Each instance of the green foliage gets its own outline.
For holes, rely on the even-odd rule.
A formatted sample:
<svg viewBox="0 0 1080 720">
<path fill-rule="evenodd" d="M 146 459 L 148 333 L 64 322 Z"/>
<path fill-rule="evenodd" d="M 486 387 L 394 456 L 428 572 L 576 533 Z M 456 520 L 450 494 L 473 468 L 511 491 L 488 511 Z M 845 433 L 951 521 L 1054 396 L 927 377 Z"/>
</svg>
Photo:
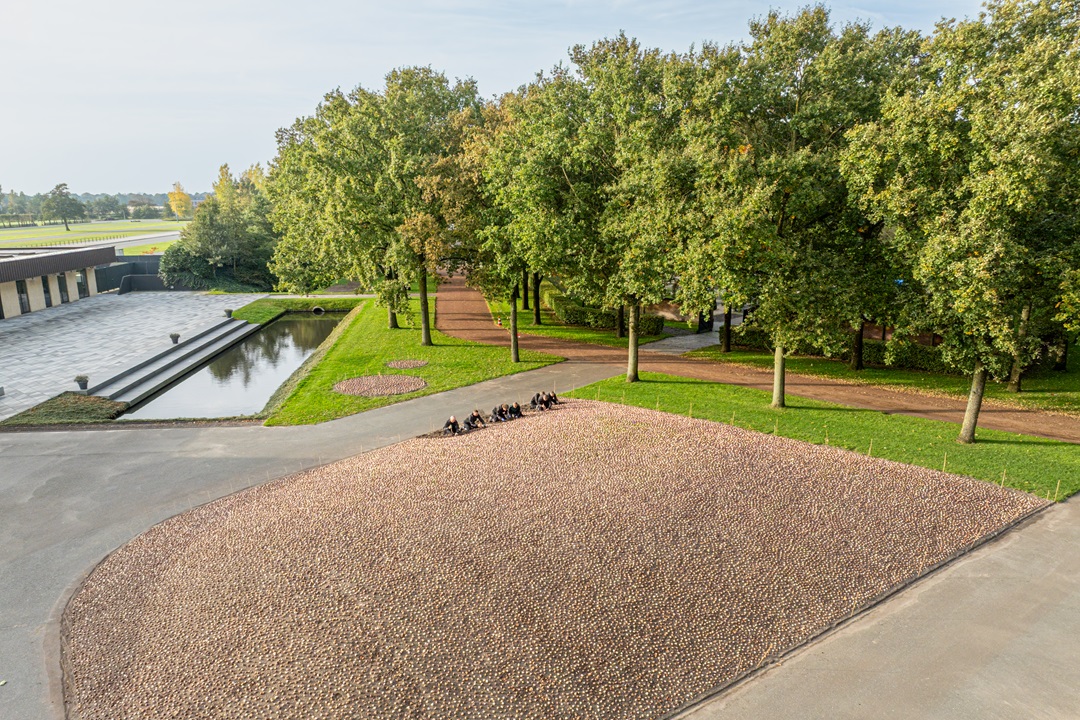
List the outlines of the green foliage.
<svg viewBox="0 0 1080 720">
<path fill-rule="evenodd" d="M 817 444 L 826 444 L 866 454 L 873 442 L 872 456 L 939 470 L 945 462 L 946 470 L 998 484 L 1004 476 L 1006 485 L 1044 497 L 1063 499 L 1080 490 L 1080 455 L 1073 444 L 997 431 L 983 431 L 978 445 L 956 445 L 955 426 L 950 423 L 847 407 L 801 398 L 791 398 L 787 409 L 770 409 L 768 393 L 759 390 L 644 372 L 640 383 L 629 385 L 617 377 L 575 390 L 568 396 L 628 404 L 732 424 L 746 429 L 788 437 Z"/>
<path fill-rule="evenodd" d="M 475 85 L 470 81 L 451 84 L 444 75 L 429 68 L 414 67 L 391 71 L 381 94 L 358 87 L 347 95 L 339 91 L 328 93 L 312 117 L 302 118 L 278 133 L 278 154 L 271 168 L 268 191 L 274 203 L 273 221 L 284 237 L 275 253 L 272 266 L 282 289 L 303 293 L 348 277 L 376 290 L 381 304 L 396 312 L 405 308 L 407 286 L 447 261 L 457 233 L 428 179 L 441 175 L 441 163 L 459 151 L 462 127 L 453 119 L 477 105 Z"/>
<path fill-rule="evenodd" d="M 45 197 L 41 205 L 41 213 L 43 218 L 47 220 L 59 220 L 64 222 L 65 229 L 69 229 L 68 225 L 69 221 L 86 217 L 86 207 L 75 197 L 69 191 L 66 183 L 61 183 L 54 187 Z"/>
<path fill-rule="evenodd" d="M 563 294 L 550 283 L 544 281 L 541 285 L 541 297 L 543 301 L 564 324 L 602 329 L 614 329 L 616 325 L 617 313 L 584 306 Z M 664 318 L 654 315 L 642 315 L 639 319 L 639 334 L 646 336 L 657 336 L 663 333 Z"/>
<path fill-rule="evenodd" d="M 930 329 L 944 337 L 942 352 L 948 363 L 967 370 L 984 365 L 994 376 L 1003 377 L 1014 363 L 1023 368 L 1035 359 L 1060 298 L 1066 270 L 1080 265 L 1080 170 L 1076 149 L 1080 144 L 1080 51 L 1080 15 L 1074 2 L 1045 3 L 1022 0 L 991 1 L 977 20 L 942 23 L 927 44 L 907 86 L 887 95 L 881 120 L 852 130 L 842 169 L 867 212 L 895 228 L 894 245 L 912 260 L 912 277 L 921 293 L 920 311 L 911 317 L 911 329 Z"/>
<path fill-rule="evenodd" d="M 541 312 L 542 323 L 538 325 L 533 323 L 532 313 L 518 313 L 519 319 L 518 329 L 520 334 L 541 336 L 576 342 L 622 348 L 628 348 L 628 336 L 616 337 L 613 328 L 597 328 L 566 324 L 548 307 L 542 307 Z M 508 327 L 510 311 L 509 302 L 493 299 L 487 301 L 491 316 L 501 318 L 504 327 Z M 644 344 L 663 339 L 663 334 L 641 335 L 638 343 Z"/>
<path fill-rule="evenodd" d="M 270 416 L 267 425 L 311 424 L 342 417 L 385 405 L 547 365 L 559 359 L 536 352 L 522 352 L 522 363 L 512 363 L 503 348 L 488 346 L 457 339 L 433 332 L 434 346 L 419 346 L 419 329 L 414 322 L 402 329 L 390 330 L 385 327 L 385 315 L 369 303 L 360 308 L 323 358 L 296 386 L 292 393 Z M 339 381 L 358 376 L 396 373 L 414 375 L 424 378 L 428 384 L 423 390 L 405 395 L 376 398 L 366 398 L 335 393 L 333 386 Z M 430 363 L 425 367 L 404 371 L 386 368 L 386 361 L 417 358 Z M 418 315 L 417 301 L 412 300 L 412 315 Z M 443 417 L 431 419 L 441 425 Z"/>
<path fill-rule="evenodd" d="M 214 187 L 219 188 L 224 181 L 231 189 L 223 198 L 209 197 L 200 204 L 191 223 L 182 230 L 180 241 L 166 249 L 161 262 L 160 275 L 168 285 L 179 285 L 197 289 L 213 288 L 239 291 L 270 290 L 274 282 L 268 264 L 278 237 L 269 220 L 270 204 L 261 186 L 261 169 L 254 168 L 244 177 L 233 179 L 225 165 L 222 170 L 226 177 Z"/>
</svg>

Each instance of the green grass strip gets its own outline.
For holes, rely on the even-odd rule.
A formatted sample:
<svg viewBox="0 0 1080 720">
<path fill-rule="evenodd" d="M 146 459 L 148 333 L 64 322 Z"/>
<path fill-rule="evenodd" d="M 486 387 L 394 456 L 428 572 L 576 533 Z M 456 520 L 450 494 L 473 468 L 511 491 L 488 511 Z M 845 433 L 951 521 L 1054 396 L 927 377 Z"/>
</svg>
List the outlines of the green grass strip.
<svg viewBox="0 0 1080 720">
<path fill-rule="evenodd" d="M 534 325 L 533 320 L 534 316 L 532 310 L 518 312 L 518 329 L 521 334 L 535 335 L 591 344 L 622 348 L 628 348 L 628 337 L 616 338 L 613 329 L 602 329 L 579 326 L 566 325 L 545 305 L 541 310 L 542 325 Z M 504 327 L 509 328 L 510 322 L 510 303 L 499 300 L 488 300 L 488 306 L 493 318 L 501 319 Z M 664 338 L 663 334 L 639 337 L 639 345 L 645 344 Z"/>
<path fill-rule="evenodd" d="M 1080 447 L 1054 440 L 979 428 L 975 445 L 962 445 L 955 442 L 959 427 L 951 423 L 848 407 L 788 395 L 788 408 L 776 410 L 770 407 L 771 395 L 765 391 L 654 373 L 643 373 L 640 383 L 626 383 L 624 375 L 574 390 L 569 396 L 625 404 L 733 424 L 743 428 L 820 444 L 825 444 L 904 463 L 955 473 L 1016 488 L 1046 498 L 1059 500 L 1080 491 Z"/>
<path fill-rule="evenodd" d="M 559 361 L 555 356 L 522 350 L 520 363 L 511 363 L 508 348 L 490 346 L 449 337 L 433 329 L 431 347 L 420 346 L 419 303 L 413 299 L 411 314 L 398 317 L 404 327 L 396 330 L 388 330 L 386 310 L 369 302 L 349 317 L 348 325 L 318 363 L 296 382 L 291 394 L 269 415 L 266 425 L 290 425 L 319 423 L 420 396 L 428 395 L 515 373 L 539 368 Z M 387 397 L 369 398 L 339 394 L 332 389 L 337 382 L 355 377 L 379 374 L 407 374 L 421 377 L 428 383 L 426 388 L 412 393 Z M 407 370 L 396 370 L 386 367 L 387 361 L 408 359 L 428 361 L 428 366 Z"/>
<path fill-rule="evenodd" d="M 885 367 L 868 367 L 860 371 L 852 371 L 844 361 L 818 357 L 791 356 L 786 359 L 787 370 L 794 373 L 829 378 L 851 383 L 895 388 L 953 398 L 966 398 L 970 388 L 971 377 Z M 1021 393 L 1008 393 L 1007 383 L 987 381 L 985 397 L 1001 403 L 1024 408 L 1080 415 L 1080 346 L 1075 346 L 1070 354 L 1070 364 L 1067 372 L 1048 370 L 1032 371 L 1024 375 Z M 734 349 L 729 353 L 722 353 L 717 345 L 686 353 L 692 357 L 771 370 L 773 366 L 773 354 L 764 350 Z"/>
<path fill-rule="evenodd" d="M 105 398 L 71 392 L 65 392 L 16 415 L 0 423 L 0 425 L 12 427 L 25 426 L 40 426 L 64 424 L 89 424 L 110 422 L 120 415 L 127 407 L 127 403 L 117 402 Z"/>
<path fill-rule="evenodd" d="M 348 312 L 363 302 L 362 298 L 351 297 L 331 298 L 297 298 L 269 297 L 256 300 L 233 311 L 233 318 L 243 320 L 255 324 L 266 324 L 288 312 L 309 312 L 318 306 L 328 312 Z"/>
</svg>

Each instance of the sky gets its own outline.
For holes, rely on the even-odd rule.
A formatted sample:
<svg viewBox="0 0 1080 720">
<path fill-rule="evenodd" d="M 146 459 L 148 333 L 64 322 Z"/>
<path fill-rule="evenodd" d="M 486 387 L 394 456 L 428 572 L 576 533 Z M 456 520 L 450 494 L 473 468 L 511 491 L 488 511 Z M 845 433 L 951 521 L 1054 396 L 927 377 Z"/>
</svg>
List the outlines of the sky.
<svg viewBox="0 0 1080 720">
<path fill-rule="evenodd" d="M 790 14 L 807 2 L 735 2 L 728 0 L 557 0 L 526 2 L 515 0 L 287 0 L 191 0 L 180 3 L 149 3 L 132 0 L 1 0 L 0 67 L 4 67 L 0 104 L 0 187 L 33 194 L 65 181 L 73 193 L 165 192 L 178 180 L 189 192 L 207 191 L 223 162 L 237 172 L 259 161 L 266 166 L 276 153 L 275 131 L 313 112 L 326 91 L 362 86 L 378 90 L 388 70 L 407 65 L 429 65 L 453 78 L 473 77 L 486 98 L 514 89 L 566 58 L 568 48 L 625 32 L 647 46 L 682 52 L 707 40 L 722 44 L 747 38 L 748 21 L 773 9 Z M 981 7 L 975 0 L 860 0 L 830 3 L 832 22 L 867 21 L 876 29 L 897 25 L 930 33 L 940 18 L 976 17 Z"/>
</svg>

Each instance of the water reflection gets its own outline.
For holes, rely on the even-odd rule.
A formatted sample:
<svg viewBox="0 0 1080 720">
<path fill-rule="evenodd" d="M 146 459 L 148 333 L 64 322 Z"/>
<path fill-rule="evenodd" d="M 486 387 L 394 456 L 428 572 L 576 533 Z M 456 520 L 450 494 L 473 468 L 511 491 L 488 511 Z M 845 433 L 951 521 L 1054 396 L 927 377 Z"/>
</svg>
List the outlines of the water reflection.
<svg viewBox="0 0 1080 720">
<path fill-rule="evenodd" d="M 274 322 L 214 359 L 207 365 L 161 392 L 125 414 L 123 418 L 140 419 L 205 418 L 250 415 L 260 411 L 278 387 L 289 377 L 332 331 L 342 316 L 288 315 Z"/>
</svg>

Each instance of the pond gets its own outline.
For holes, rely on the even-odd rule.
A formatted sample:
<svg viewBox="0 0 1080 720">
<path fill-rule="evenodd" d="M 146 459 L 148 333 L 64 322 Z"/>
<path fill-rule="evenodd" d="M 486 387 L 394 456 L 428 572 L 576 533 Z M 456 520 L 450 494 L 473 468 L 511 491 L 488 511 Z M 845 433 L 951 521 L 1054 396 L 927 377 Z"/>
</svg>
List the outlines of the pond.
<svg viewBox="0 0 1080 720">
<path fill-rule="evenodd" d="M 262 410 L 275 391 L 315 350 L 343 318 L 343 314 L 310 315 L 291 314 L 278 319 L 214 358 L 208 363 L 148 398 L 124 414 L 122 419 L 220 418 L 255 414 Z"/>
</svg>

